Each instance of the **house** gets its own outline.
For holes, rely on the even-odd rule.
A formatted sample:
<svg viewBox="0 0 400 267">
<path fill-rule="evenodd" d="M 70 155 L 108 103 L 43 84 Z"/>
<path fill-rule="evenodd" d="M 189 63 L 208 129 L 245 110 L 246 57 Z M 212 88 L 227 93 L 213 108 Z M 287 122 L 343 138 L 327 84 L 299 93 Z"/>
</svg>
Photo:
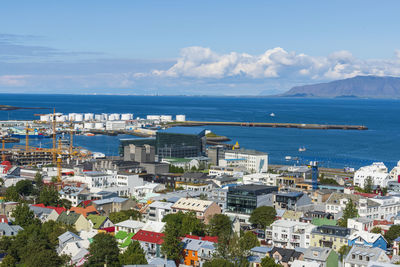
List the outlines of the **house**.
<svg viewBox="0 0 400 267">
<path fill-rule="evenodd" d="M 399 255 L 400 251 L 400 237 L 397 237 L 393 242 L 393 255 Z"/>
<path fill-rule="evenodd" d="M 83 230 L 88 231 L 91 229 L 91 225 L 90 223 L 83 215 L 72 212 L 62 212 L 59 216 L 56 221 L 64 223 L 68 225 L 73 225 L 77 231 L 79 231 Z"/>
<path fill-rule="evenodd" d="M 386 251 L 388 243 L 387 242 L 381 234 L 370 233 L 365 231 L 357 231 L 353 233 L 353 234 L 349 236 L 348 241 L 348 245 L 351 246 L 356 245 L 360 245 L 372 247 L 377 247 L 382 249 Z"/>
<path fill-rule="evenodd" d="M 284 267 L 288 267 L 296 260 L 302 260 L 303 258 L 303 253 L 297 251 L 293 249 L 288 249 L 276 247 L 275 247 L 270 251 L 268 252 L 268 256 L 274 259 L 276 263 L 280 264 Z"/>
<path fill-rule="evenodd" d="M 272 240 L 275 247 L 289 248 L 293 249 L 299 247 L 306 248 L 310 246 L 310 239 L 311 233 L 315 226 L 309 223 L 305 223 L 285 220 L 277 220 L 272 223 L 270 228 L 266 230 L 266 240 Z"/>
<path fill-rule="evenodd" d="M 291 267 L 321 267 L 319 263 L 314 261 L 313 262 L 302 260 L 296 260 L 292 263 Z"/>
<path fill-rule="evenodd" d="M 166 223 L 164 222 L 160 222 L 148 221 L 143 225 L 142 230 L 153 232 L 162 233 L 164 230 Z"/>
<path fill-rule="evenodd" d="M 375 185 L 382 187 L 387 187 L 387 183 L 393 179 L 388 172 L 388 170 L 386 166 L 385 166 L 383 162 L 375 162 L 371 165 L 362 167 L 354 173 L 354 176 L 353 181 L 354 185 L 359 187 L 364 188 L 367 180 L 370 179 L 372 180 L 372 184 Z"/>
<path fill-rule="evenodd" d="M 302 192 L 280 192 L 275 195 L 275 196 L 274 202 L 275 208 L 291 210 L 296 210 L 300 207 L 310 205 L 312 204 L 312 201 L 310 197 Z"/>
<path fill-rule="evenodd" d="M 69 231 L 68 231 L 58 237 L 59 243 L 58 247 L 57 248 L 57 252 L 59 256 L 63 255 L 67 255 L 71 258 L 70 263 L 71 264 L 75 266 L 82 266 L 79 264 L 89 252 L 88 250 L 90 242 L 87 239 L 85 240 L 80 237 Z"/>
<path fill-rule="evenodd" d="M 19 231 L 23 230 L 23 228 L 21 226 L 17 225 L 9 225 L 8 223 L 2 222 L 0 224 L 0 236 L 15 236 L 17 235 Z"/>
<path fill-rule="evenodd" d="M 379 219 L 381 217 L 379 209 L 380 204 L 372 199 L 364 197 L 360 195 L 353 194 L 337 193 L 332 193 L 328 200 L 327 200 L 325 204 L 326 208 L 326 212 L 332 213 L 333 214 L 337 214 L 341 212 L 345 209 L 346 205 L 349 202 L 350 198 L 355 205 L 358 211 L 360 217 L 375 219 Z"/>
<path fill-rule="evenodd" d="M 80 214 L 82 214 L 85 218 L 89 216 L 87 215 L 98 215 L 99 213 L 94 206 L 89 206 L 85 207 L 71 207 L 70 212 L 74 212 Z"/>
<path fill-rule="evenodd" d="M 105 216 L 89 214 L 86 219 L 90 221 L 92 225 L 92 229 L 100 230 L 106 228 L 113 227 L 114 225 L 109 218 Z"/>
<path fill-rule="evenodd" d="M 161 246 L 163 242 L 163 240 L 164 234 L 162 233 L 153 232 L 141 230 L 135 234 L 132 238 L 132 240 L 138 240 L 141 245 L 141 246 L 146 254 L 148 254 L 152 256 L 160 257 L 161 255 Z"/>
<path fill-rule="evenodd" d="M 270 251 L 273 249 L 269 247 L 260 246 L 256 247 L 255 247 L 250 250 L 250 254 L 251 254 L 247 259 L 249 262 L 251 267 L 260 267 L 261 265 L 261 260 L 267 256 L 269 251 Z"/>
<path fill-rule="evenodd" d="M 82 187 L 66 186 L 58 192 L 61 199 L 65 199 L 70 201 L 72 205 L 72 206 L 76 206 L 82 201 L 87 200 L 87 198 L 88 190 Z"/>
<path fill-rule="evenodd" d="M 312 230 L 311 234 L 311 238 L 310 245 L 316 247 L 324 247 L 331 248 L 337 252 L 338 252 L 341 247 L 348 244 L 348 238 L 350 235 L 350 229 L 343 227 L 335 226 L 323 225 L 317 227 Z"/>
<path fill-rule="evenodd" d="M 117 197 L 114 197 L 110 198 L 92 201 L 92 204 L 101 215 L 109 216 L 111 212 L 118 212 L 124 210 L 128 210 L 132 209 L 136 206 L 136 202 L 134 200 L 126 198 Z"/>
<path fill-rule="evenodd" d="M 338 259 L 338 254 L 333 250 L 329 248 L 314 247 L 310 247 L 305 251 L 304 256 L 304 261 L 309 262 L 317 262 L 319 267 L 338 267 L 339 257 Z"/>
<path fill-rule="evenodd" d="M 59 244 L 57 249 L 58 253 L 64 247 L 66 243 L 74 241 L 81 241 L 82 239 L 82 238 L 72 232 L 68 231 L 59 236 L 58 237 Z"/>
<path fill-rule="evenodd" d="M 116 233 L 115 237 L 119 244 L 119 246 L 122 250 L 123 249 L 127 247 L 131 244 L 132 240 L 132 237 L 136 234 L 134 233 L 129 233 L 125 231 L 121 231 L 121 230 Z"/>
<path fill-rule="evenodd" d="M 360 246 L 355 245 L 351 249 L 347 255 L 344 260 L 344 267 L 363 266 L 368 266 L 369 262 L 374 261 L 374 262 L 385 263 L 390 263 L 390 258 L 386 255 L 385 251 L 381 249 L 376 247 L 371 248 L 373 247 Z"/>
<path fill-rule="evenodd" d="M 214 254 L 216 249 L 215 242 L 208 241 L 201 238 L 190 238 L 186 237 L 182 240 L 183 246 L 183 250 L 184 264 L 194 266 L 202 266 L 203 263 L 208 260 L 211 260 Z"/>
<path fill-rule="evenodd" d="M 375 220 L 367 218 L 363 218 L 359 217 L 360 218 L 349 218 L 347 221 L 347 227 L 358 231 L 370 231 L 374 227 L 373 222 Z"/>
<path fill-rule="evenodd" d="M 148 208 L 149 208 L 148 213 L 148 219 L 152 221 L 154 221 L 161 222 L 164 216 L 171 213 L 172 212 L 172 208 L 173 203 L 168 202 L 156 201 L 152 203 L 151 203 Z"/>
<path fill-rule="evenodd" d="M 34 212 L 35 217 L 39 219 L 41 222 L 45 222 L 51 220 L 55 221 L 62 212 L 65 211 L 65 208 L 60 207 L 56 207 L 46 206 L 42 204 L 38 204 L 34 205 L 31 205 L 29 206 L 30 210 Z"/>
<path fill-rule="evenodd" d="M 203 221 L 207 224 L 209 220 L 213 215 L 221 213 L 221 209 L 215 202 L 211 201 L 203 200 L 192 198 L 181 198 L 171 206 L 173 214 L 174 213 L 181 211 L 185 213 L 186 212 L 195 212 L 197 218 Z"/>
<path fill-rule="evenodd" d="M 134 220 L 129 219 L 115 224 L 115 232 L 124 231 L 128 233 L 135 233 L 139 231 L 144 225 L 144 223 L 136 220 Z"/>
</svg>

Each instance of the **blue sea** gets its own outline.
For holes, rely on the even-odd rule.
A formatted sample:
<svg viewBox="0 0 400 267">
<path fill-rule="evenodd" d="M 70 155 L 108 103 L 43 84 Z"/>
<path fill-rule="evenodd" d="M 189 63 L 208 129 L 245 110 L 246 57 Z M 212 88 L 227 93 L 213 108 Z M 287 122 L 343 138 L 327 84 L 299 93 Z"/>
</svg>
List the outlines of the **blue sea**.
<svg viewBox="0 0 400 267">
<path fill-rule="evenodd" d="M 276 122 L 365 125 L 370 129 L 366 131 L 346 130 L 319 130 L 218 126 L 207 126 L 206 128 L 220 135 L 224 135 L 232 139 L 231 143 L 239 142 L 240 146 L 249 149 L 255 149 L 269 153 L 270 164 L 299 164 L 314 160 L 319 161 L 322 166 L 341 168 L 347 166 L 356 168 L 377 161 L 382 161 L 390 168 L 394 166 L 400 158 L 400 100 L 352 99 L 322 99 L 235 97 L 141 96 L 72 95 L 40 95 L 2 94 L 0 104 L 24 107 L 36 107 L 51 108 L 55 107 L 57 112 L 68 113 L 133 113 L 135 117 L 144 117 L 150 114 L 166 114 L 170 115 L 185 114 L 188 120 L 256 122 Z M 119 139 L 128 137 L 93 136 L 95 137 L 76 136 L 75 141 L 76 145 L 95 151 L 102 152 L 108 155 L 117 155 Z M 0 120 L 16 120 L 35 119 L 34 113 L 50 113 L 50 109 L 35 110 L 0 111 Z M 299 162 L 286 161 L 285 156 L 299 157 Z M 306 152 L 299 152 L 297 148 L 305 146 Z M 41 140 L 43 147 L 51 140 Z M 271 117 L 269 113 L 274 113 L 276 117 Z"/>
</svg>

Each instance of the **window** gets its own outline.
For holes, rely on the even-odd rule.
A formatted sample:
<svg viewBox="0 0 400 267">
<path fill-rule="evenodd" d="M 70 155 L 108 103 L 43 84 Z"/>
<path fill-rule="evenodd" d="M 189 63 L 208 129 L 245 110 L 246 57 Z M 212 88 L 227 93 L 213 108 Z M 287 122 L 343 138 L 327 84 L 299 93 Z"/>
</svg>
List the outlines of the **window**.
<svg viewBox="0 0 400 267">
<path fill-rule="evenodd" d="M 352 254 L 352 259 L 355 259 L 355 254 Z"/>
</svg>

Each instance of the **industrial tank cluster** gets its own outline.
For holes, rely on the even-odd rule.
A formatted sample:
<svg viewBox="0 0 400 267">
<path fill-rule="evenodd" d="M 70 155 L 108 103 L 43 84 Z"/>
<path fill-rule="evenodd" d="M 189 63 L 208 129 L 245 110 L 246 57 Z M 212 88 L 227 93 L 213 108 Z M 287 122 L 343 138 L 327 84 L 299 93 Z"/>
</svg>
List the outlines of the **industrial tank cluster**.
<svg viewBox="0 0 400 267">
<path fill-rule="evenodd" d="M 53 120 L 53 116 L 55 116 L 57 122 L 93 122 L 93 123 L 97 122 L 118 121 L 126 121 L 133 120 L 133 113 L 122 113 L 124 114 L 114 113 L 110 114 L 104 113 L 100 114 L 88 113 L 71 113 L 67 114 L 59 113 L 54 114 L 45 114 L 40 116 L 40 121 L 45 122 L 49 122 Z M 170 115 L 147 115 L 146 119 L 149 120 L 163 122 L 172 122 L 174 118 Z M 185 115 L 176 115 L 176 121 L 183 122 L 187 119 Z M 141 118 L 137 118 L 138 120 Z"/>
</svg>

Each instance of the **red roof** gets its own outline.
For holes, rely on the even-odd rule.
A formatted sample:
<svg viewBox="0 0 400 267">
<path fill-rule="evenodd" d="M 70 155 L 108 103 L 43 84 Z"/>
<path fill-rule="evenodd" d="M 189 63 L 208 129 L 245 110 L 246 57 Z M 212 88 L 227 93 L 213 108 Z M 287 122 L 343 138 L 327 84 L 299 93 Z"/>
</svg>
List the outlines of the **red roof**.
<svg viewBox="0 0 400 267">
<path fill-rule="evenodd" d="M 0 223 L 8 223 L 8 219 L 6 215 L 0 215 Z"/>
<path fill-rule="evenodd" d="M 374 220 L 373 223 L 374 226 L 379 225 L 389 225 L 393 224 L 393 222 L 385 220 Z"/>
<path fill-rule="evenodd" d="M 152 232 L 152 231 L 139 230 L 132 238 L 132 240 L 142 241 L 145 242 L 157 244 L 161 245 L 163 243 L 163 239 L 164 235 L 163 233 Z"/>
<path fill-rule="evenodd" d="M 112 227 L 108 227 L 100 229 L 103 230 L 109 233 L 111 232 L 115 232 L 115 227 L 114 226 Z"/>
<path fill-rule="evenodd" d="M 207 241 L 215 243 L 218 243 L 218 236 L 206 236 L 202 237 L 193 235 L 186 235 L 185 237 L 187 238 L 199 240 Z"/>
<path fill-rule="evenodd" d="M 60 214 L 65 211 L 67 210 L 63 207 L 60 207 L 46 206 L 45 205 L 41 203 L 42 204 L 35 204 L 31 206 L 34 206 L 44 208 L 52 209 L 56 211 L 59 215 Z"/>
<path fill-rule="evenodd" d="M 94 200 L 84 200 L 86 201 L 82 201 L 80 204 L 80 206 L 85 207 L 86 207 Z"/>
<path fill-rule="evenodd" d="M 354 192 L 355 195 L 358 195 L 369 198 L 374 198 L 372 197 L 378 196 L 378 194 L 370 193 L 366 193 Z"/>
</svg>

